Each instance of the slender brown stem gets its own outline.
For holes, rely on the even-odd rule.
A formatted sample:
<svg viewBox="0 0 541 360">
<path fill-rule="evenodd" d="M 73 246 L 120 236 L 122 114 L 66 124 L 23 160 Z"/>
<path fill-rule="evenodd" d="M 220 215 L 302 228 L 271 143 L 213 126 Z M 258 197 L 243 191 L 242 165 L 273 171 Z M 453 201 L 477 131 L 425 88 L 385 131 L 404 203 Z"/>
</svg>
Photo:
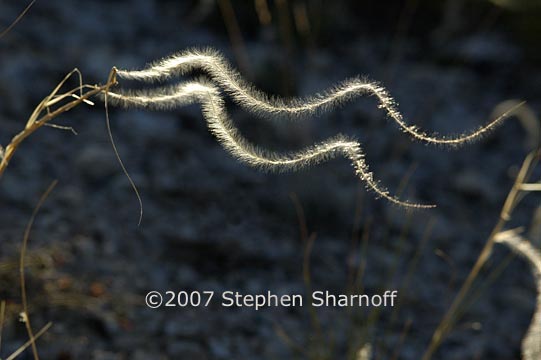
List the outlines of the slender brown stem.
<svg viewBox="0 0 541 360">
<path fill-rule="evenodd" d="M 42 126 L 54 118 L 70 110 L 89 99 L 91 97 L 104 91 L 112 85 L 116 84 L 116 79 L 112 76 L 111 82 L 101 86 L 94 86 L 93 89 L 88 91 L 74 100 L 64 105 L 53 111 L 47 113 L 37 120 L 28 122 L 24 130 L 13 137 L 11 141 L 6 147 L 0 163 L 0 179 L 19 145 L 29 136 Z M 41 111 L 45 109 L 47 101 L 43 101 L 38 106 L 30 118 L 37 117 Z M 49 98 L 48 96 L 45 100 Z"/>
<path fill-rule="evenodd" d="M 404 344 L 407 337 L 411 328 L 412 322 L 411 318 L 410 320 L 409 320 L 405 323 L 398 343 L 395 349 L 394 355 L 392 356 L 391 360 L 398 360 Z"/>
<path fill-rule="evenodd" d="M 230 0 L 218 0 L 218 4 L 226 27 L 237 63 L 242 72 L 247 74 L 251 74 L 246 48 L 240 27 L 234 9 Z"/>
<path fill-rule="evenodd" d="M 34 0 L 30 2 L 25 8 L 9 26 L 4 30 L 0 33 L 0 38 L 1 38 L 6 35 L 9 31 L 11 31 L 14 26 L 21 20 L 30 9 L 32 7 L 36 0 Z"/>
<path fill-rule="evenodd" d="M 26 251 L 31 229 L 38 213 L 45 200 L 57 184 L 57 180 L 54 180 L 40 198 L 34 209 L 25 229 L 23 239 L 20 256 L 19 268 L 20 276 L 20 283 L 22 304 L 23 310 L 21 315 L 30 339 L 34 339 L 34 336 L 30 321 L 28 310 L 28 306 L 25 276 L 25 261 Z M 31 346 L 33 354 L 35 360 L 39 360 L 37 348 L 34 341 L 32 341 Z"/>
<path fill-rule="evenodd" d="M 36 340 L 40 337 L 52 326 L 52 322 L 49 322 L 39 331 L 30 339 L 26 342 L 18 349 L 7 358 L 6 360 L 13 360 L 23 352 L 26 348 L 32 344 L 34 344 Z"/>
<path fill-rule="evenodd" d="M 509 221 L 511 213 L 520 199 L 521 187 L 530 172 L 532 165 L 540 155 L 538 151 L 533 151 L 525 159 L 513 186 L 507 197 L 500 214 L 499 219 L 489 236 L 487 241 L 473 267 L 446 313 L 436 329 L 433 335 L 430 343 L 421 360 L 430 360 L 445 338 L 450 332 L 456 321 L 458 312 L 463 303 L 464 299 L 471 289 L 480 272 L 490 256 L 495 243 L 495 236 L 502 231 L 507 222 Z"/>
</svg>

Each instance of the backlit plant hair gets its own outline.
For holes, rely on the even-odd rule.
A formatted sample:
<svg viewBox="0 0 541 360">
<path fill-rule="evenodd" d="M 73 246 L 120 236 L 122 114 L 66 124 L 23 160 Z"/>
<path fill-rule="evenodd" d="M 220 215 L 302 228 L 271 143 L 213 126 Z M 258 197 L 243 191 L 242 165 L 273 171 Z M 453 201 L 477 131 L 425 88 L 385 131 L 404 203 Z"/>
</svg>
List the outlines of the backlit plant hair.
<svg viewBox="0 0 541 360">
<path fill-rule="evenodd" d="M 205 72 L 213 82 L 225 91 L 235 103 L 254 114 L 262 116 L 266 115 L 279 116 L 297 119 L 306 118 L 332 110 L 349 101 L 361 96 L 370 95 L 376 97 L 379 103 L 379 107 L 383 109 L 389 117 L 399 125 L 402 130 L 416 139 L 429 143 L 448 145 L 459 145 L 478 139 L 496 127 L 507 117 L 508 111 L 487 124 L 467 134 L 452 137 L 438 136 L 420 131 L 417 127 L 406 123 L 397 108 L 394 100 L 382 86 L 377 83 L 360 78 L 346 80 L 323 92 L 310 97 L 287 99 L 276 97 L 270 97 L 244 80 L 238 72 L 232 68 L 220 53 L 214 49 L 207 48 L 203 49 L 190 49 L 168 57 L 151 64 L 143 70 L 117 70 L 118 77 L 152 83 L 166 80 L 176 76 L 182 76 L 199 69 Z M 169 100 L 175 101 L 174 95 Z"/>
<path fill-rule="evenodd" d="M 200 102 L 203 115 L 211 132 L 224 147 L 228 151 L 237 159 L 252 166 L 265 170 L 278 171 L 295 170 L 320 163 L 341 155 L 349 159 L 354 167 L 357 174 L 365 183 L 367 187 L 378 195 L 398 205 L 417 208 L 432 207 L 432 205 L 426 205 L 404 202 L 391 195 L 374 180 L 372 174 L 368 169 L 360 144 L 353 139 L 340 135 L 300 151 L 283 154 L 267 151 L 251 144 L 244 138 L 234 126 L 226 112 L 223 99 L 221 98 L 219 89 L 205 79 L 185 83 L 172 87 L 155 91 L 141 91 L 126 93 L 109 92 L 108 96 L 112 104 L 157 109 L 168 109 Z"/>
<path fill-rule="evenodd" d="M 408 134 L 414 138 L 428 143 L 446 145 L 458 145 L 481 137 L 502 122 L 507 113 L 500 116 L 488 124 L 468 134 L 455 137 L 439 137 L 425 133 L 405 123 L 392 98 L 381 85 L 358 78 L 347 80 L 324 92 L 311 97 L 288 99 L 268 96 L 245 81 L 237 71 L 233 69 L 217 51 L 210 49 L 199 50 L 191 49 L 164 59 L 153 64 L 142 70 L 115 70 L 119 78 L 129 79 L 151 83 L 164 81 L 176 76 L 181 76 L 197 70 L 203 71 L 209 78 L 202 77 L 197 80 L 170 86 L 164 86 L 149 90 L 108 92 L 109 98 L 114 105 L 162 110 L 167 110 L 195 103 L 201 104 L 203 114 L 210 130 L 226 150 L 239 160 L 250 165 L 267 170 L 276 171 L 295 170 L 317 164 L 340 155 L 350 160 L 358 176 L 366 185 L 369 190 L 397 205 L 416 208 L 427 208 L 435 206 L 402 201 L 392 195 L 374 179 L 368 168 L 359 142 L 352 138 L 340 135 L 299 151 L 282 154 L 265 150 L 248 142 L 239 132 L 228 117 L 220 89 L 224 90 L 239 106 L 258 116 L 266 116 L 272 118 L 304 119 L 332 110 L 344 103 L 364 95 L 372 95 L 378 99 L 380 108 Z"/>
</svg>

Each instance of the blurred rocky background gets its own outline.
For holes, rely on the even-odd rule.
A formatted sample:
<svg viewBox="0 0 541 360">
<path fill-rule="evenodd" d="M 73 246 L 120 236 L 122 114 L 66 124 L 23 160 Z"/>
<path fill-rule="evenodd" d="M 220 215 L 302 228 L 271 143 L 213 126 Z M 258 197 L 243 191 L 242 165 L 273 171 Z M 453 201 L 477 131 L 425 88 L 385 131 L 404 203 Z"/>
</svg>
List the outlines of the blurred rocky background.
<svg viewBox="0 0 541 360">
<path fill-rule="evenodd" d="M 255 118 L 230 103 L 228 109 L 239 129 L 253 142 L 271 149 L 298 149 L 338 133 L 356 136 L 363 144 L 374 176 L 402 198 L 439 205 L 435 210 L 408 212 L 367 194 L 346 160 L 339 159 L 298 173 L 266 174 L 237 163 L 209 134 L 197 105 L 163 113 L 114 109 L 109 112 L 119 152 L 142 194 L 144 209 L 142 224 L 138 226 L 138 202 L 117 162 L 108 139 L 102 102 L 81 106 L 55 120 L 56 124 L 74 127 L 78 133 L 43 127 L 19 148 L 0 184 L 0 298 L 8 302 L 0 356 L 6 356 L 28 339 L 17 317 L 21 304 L 17 266 L 22 234 L 37 200 L 54 178 L 60 181 L 38 216 L 30 239 L 27 276 L 30 314 L 35 330 L 52 320 L 54 326 L 37 342 L 42 359 L 351 359 L 367 343 L 372 344 L 375 359 L 418 359 L 493 227 L 520 163 L 537 138 L 514 118 L 481 141 L 455 149 L 432 147 L 411 140 L 368 99 L 357 100 L 325 116 L 300 122 L 272 122 Z M 0 145 L 22 129 L 33 109 L 72 68 L 80 68 L 86 83 L 104 83 L 111 67 L 139 68 L 151 61 L 192 46 L 218 48 L 246 78 L 267 93 L 287 97 L 315 94 L 346 78 L 361 75 L 380 82 L 391 92 L 408 122 L 442 135 L 462 134 L 491 120 L 495 106 L 509 99 L 524 100 L 537 116 L 541 106 L 541 8 L 537 0 L 481 0 L 325 1 L 321 0 L 79 1 L 37 0 L 22 20 L 0 40 Z M 496 279 L 489 276 L 509 258 L 507 249 L 497 248 L 472 295 L 470 306 L 436 355 L 436 359 L 519 359 L 521 340 L 529 324 L 535 301 L 535 287 L 526 264 L 513 259 Z M 339 293 L 349 290 L 376 293 L 384 289 L 400 289 L 400 309 L 301 309 L 272 308 L 259 311 L 219 307 L 150 310 L 143 303 L 148 290 L 232 290 L 247 293 L 304 293 L 308 274 L 311 287 Z M 529 195 L 514 212 L 512 225 L 529 227 L 540 199 Z M 27 4 L 13 0 L 0 3 L 0 25 L 7 28 Z M 310 273 L 302 272 L 308 256 Z"/>
</svg>

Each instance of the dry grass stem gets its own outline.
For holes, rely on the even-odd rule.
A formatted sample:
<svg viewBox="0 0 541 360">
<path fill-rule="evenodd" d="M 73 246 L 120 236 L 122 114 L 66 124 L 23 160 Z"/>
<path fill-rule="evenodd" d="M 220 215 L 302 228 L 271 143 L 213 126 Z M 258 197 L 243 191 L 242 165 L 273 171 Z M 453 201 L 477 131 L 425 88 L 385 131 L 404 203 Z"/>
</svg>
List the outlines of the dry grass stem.
<svg viewBox="0 0 541 360">
<path fill-rule="evenodd" d="M 450 331 L 456 322 L 464 301 L 471 289 L 481 270 L 484 266 L 491 255 L 493 247 L 496 242 L 496 237 L 504 228 L 507 223 L 511 218 L 511 214 L 525 194 L 521 186 L 526 183 L 534 167 L 538 162 L 541 155 L 540 151 L 532 151 L 526 158 L 523 163 L 512 188 L 508 195 L 501 211 L 499 219 L 488 238 L 477 260 L 443 318 L 437 327 L 433 335 L 428 347 L 421 360 L 430 360 L 434 354 Z"/>
<path fill-rule="evenodd" d="M 36 0 L 32 0 L 17 17 L 7 28 L 0 33 L 0 38 L 2 38 L 4 36 L 13 29 L 13 28 L 25 15 L 30 9 L 32 7 Z"/>
<path fill-rule="evenodd" d="M 34 344 L 36 340 L 42 336 L 52 325 L 51 321 L 42 328 L 32 337 L 14 352 L 7 358 L 4 360 L 13 360 L 18 356 L 30 346 Z"/>
<path fill-rule="evenodd" d="M 64 113 L 83 103 L 91 103 L 88 98 L 103 92 L 112 85 L 116 84 L 116 80 L 114 76 L 110 76 L 107 84 L 99 86 L 83 84 L 81 75 L 78 69 L 75 69 L 67 74 L 48 96 L 43 99 L 34 110 L 27 122 L 24 129 L 12 138 L 9 144 L 4 148 L 0 148 L 0 178 L 1 178 L 16 150 L 27 137 L 43 126 L 49 124 L 51 120 Z M 76 74 L 79 79 L 79 86 L 64 93 L 58 93 L 61 89 L 70 78 Z M 74 99 L 53 109 L 51 107 L 58 104 L 68 99 Z M 114 75 L 114 68 L 110 73 Z"/>
<path fill-rule="evenodd" d="M 46 191 L 42 195 L 37 204 L 25 229 L 20 254 L 20 264 L 19 268 L 22 305 L 21 320 L 24 322 L 29 338 L 33 340 L 34 336 L 31 325 L 28 308 L 28 304 L 26 288 L 25 273 L 25 256 L 31 229 L 38 213 L 44 202 L 57 184 L 57 181 L 53 181 Z M 31 344 L 33 355 L 35 360 L 39 360 L 37 348 L 34 341 Z"/>
</svg>

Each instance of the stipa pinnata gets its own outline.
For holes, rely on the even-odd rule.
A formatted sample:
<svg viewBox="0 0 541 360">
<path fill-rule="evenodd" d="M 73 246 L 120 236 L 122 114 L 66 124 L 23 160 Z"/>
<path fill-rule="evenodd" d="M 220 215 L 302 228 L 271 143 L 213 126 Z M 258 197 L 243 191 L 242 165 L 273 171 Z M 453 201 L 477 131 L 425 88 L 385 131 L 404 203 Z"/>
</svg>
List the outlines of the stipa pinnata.
<svg viewBox="0 0 541 360">
<path fill-rule="evenodd" d="M 377 98 L 379 105 L 393 121 L 397 123 L 402 130 L 416 139 L 429 143 L 448 145 L 459 145 L 478 139 L 499 125 L 514 108 L 499 116 L 487 124 L 467 134 L 451 137 L 433 135 L 423 132 L 415 126 L 407 124 L 398 110 L 395 101 L 383 86 L 375 82 L 359 77 L 343 81 L 329 89 L 313 96 L 301 98 L 285 99 L 269 96 L 244 80 L 239 72 L 232 68 L 222 55 L 214 49 L 190 49 L 173 55 L 153 63 L 141 70 L 117 70 L 118 77 L 152 83 L 167 80 L 173 77 L 186 75 L 196 70 L 200 70 L 207 74 L 209 78 L 229 95 L 235 103 L 252 113 L 260 116 L 283 117 L 295 119 L 302 119 L 314 116 L 334 109 L 347 102 L 359 97 L 369 95 Z M 174 89 L 169 89 L 169 98 L 170 102 L 175 102 Z M 155 91 L 154 95 L 159 96 L 164 89 Z M 162 102 L 163 106 L 174 106 Z"/>
<path fill-rule="evenodd" d="M 421 208 L 431 206 L 402 201 L 391 195 L 374 180 L 372 174 L 368 169 L 360 143 L 353 139 L 340 135 L 300 151 L 283 154 L 264 150 L 248 142 L 234 126 L 226 112 L 223 100 L 220 95 L 219 89 L 206 80 L 200 79 L 198 81 L 185 83 L 175 87 L 174 102 L 170 100 L 170 94 L 166 91 L 148 93 L 141 91 L 121 94 L 113 92 L 108 93 L 112 104 L 127 106 L 143 107 L 155 109 L 171 108 L 196 103 L 201 104 L 203 114 L 210 130 L 226 150 L 239 160 L 252 166 L 266 170 L 282 171 L 299 169 L 323 162 L 341 155 L 350 160 L 358 176 L 364 181 L 368 188 L 372 190 L 378 195 L 398 205 Z"/>
<path fill-rule="evenodd" d="M 239 160 L 256 167 L 273 171 L 295 170 L 317 164 L 342 155 L 349 159 L 360 179 L 378 196 L 384 198 L 397 205 L 416 208 L 429 208 L 435 206 L 409 202 L 398 199 L 376 181 L 368 168 L 360 143 L 353 138 L 339 135 L 300 151 L 283 154 L 266 150 L 249 143 L 234 126 L 227 114 L 221 90 L 231 97 L 233 101 L 252 114 L 272 118 L 305 119 L 334 109 L 347 102 L 364 95 L 375 96 L 388 117 L 397 123 L 403 131 L 416 139 L 428 143 L 444 145 L 458 145 L 480 138 L 501 123 L 506 118 L 507 112 L 484 126 L 468 134 L 454 137 L 440 137 L 422 132 L 416 127 L 407 124 L 398 110 L 394 100 L 381 85 L 358 78 L 347 80 L 326 91 L 311 97 L 288 99 L 268 96 L 244 80 L 240 74 L 230 66 L 221 54 L 211 49 L 198 50 L 192 49 L 163 59 L 141 70 L 116 70 L 117 77 L 151 83 L 164 81 L 176 76 L 186 75 L 196 70 L 206 73 L 207 77 L 201 77 L 197 80 L 170 86 L 163 86 L 148 90 L 108 92 L 112 103 L 120 106 L 146 108 L 157 110 L 168 110 L 196 103 L 201 105 L 203 114 L 210 130 L 226 150 Z"/>
</svg>

